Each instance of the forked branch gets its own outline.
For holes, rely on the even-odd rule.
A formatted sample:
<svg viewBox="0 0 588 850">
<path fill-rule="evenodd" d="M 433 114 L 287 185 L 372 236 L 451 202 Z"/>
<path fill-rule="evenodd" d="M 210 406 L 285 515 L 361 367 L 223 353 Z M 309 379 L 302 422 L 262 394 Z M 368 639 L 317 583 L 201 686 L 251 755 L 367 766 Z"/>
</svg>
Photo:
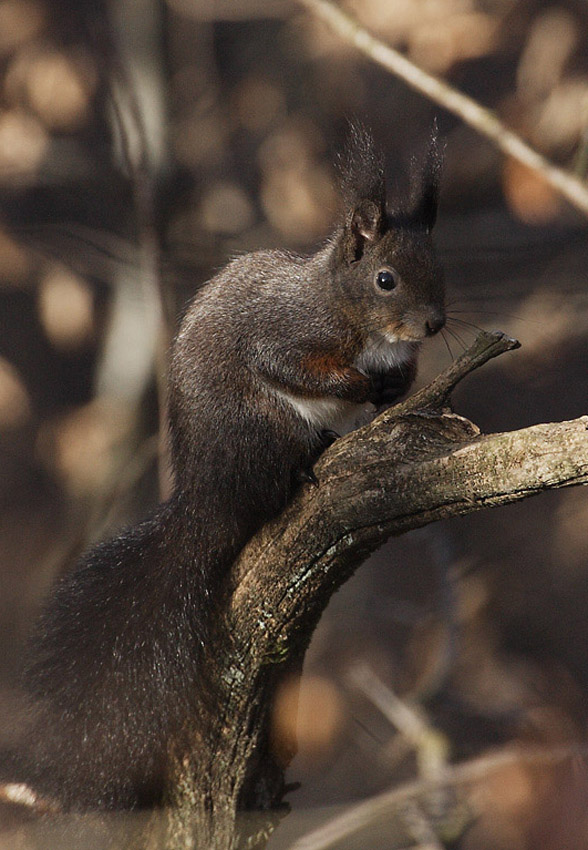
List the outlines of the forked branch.
<svg viewBox="0 0 588 850">
<path fill-rule="evenodd" d="M 476 426 L 447 408 L 451 390 L 461 379 L 493 357 L 517 347 L 519 343 L 498 333 L 482 333 L 462 356 L 426 388 L 399 405 L 385 411 L 369 425 L 335 442 L 315 467 L 320 486 L 306 486 L 278 518 L 264 527 L 246 547 L 232 570 L 228 599 L 227 618 L 231 647 L 220 646 L 216 657 L 226 659 L 219 674 L 228 690 L 215 741 L 232 729 L 226 762 L 216 753 L 210 764 L 220 772 L 215 787 L 219 790 L 229 774 L 235 792 L 235 753 L 250 770 L 243 772 L 239 794 L 254 807 L 279 794 L 279 772 L 269 753 L 270 708 L 274 691 L 284 674 L 299 668 L 316 623 L 335 590 L 342 585 L 368 555 L 391 537 L 437 520 L 517 501 L 545 490 L 588 483 L 588 416 L 569 422 L 536 425 L 516 432 L 482 435 Z"/>
<path fill-rule="evenodd" d="M 495 356 L 517 347 L 519 343 L 501 334 L 484 332 L 456 362 L 424 389 L 402 403 L 387 410 L 366 427 L 344 437 L 325 453 L 315 468 L 321 486 L 305 488 L 278 519 L 266 526 L 246 547 L 234 569 L 231 614 L 233 625 L 253 639 L 255 624 L 269 619 L 271 625 L 257 637 L 267 646 L 299 633 L 300 620 L 317 619 L 334 589 L 342 584 L 369 553 L 383 544 L 387 538 L 440 519 L 514 502 L 548 489 L 588 483 L 588 416 L 569 422 L 537 425 L 514 432 L 481 435 L 476 425 L 446 409 L 452 389 L 463 377 Z"/>
</svg>

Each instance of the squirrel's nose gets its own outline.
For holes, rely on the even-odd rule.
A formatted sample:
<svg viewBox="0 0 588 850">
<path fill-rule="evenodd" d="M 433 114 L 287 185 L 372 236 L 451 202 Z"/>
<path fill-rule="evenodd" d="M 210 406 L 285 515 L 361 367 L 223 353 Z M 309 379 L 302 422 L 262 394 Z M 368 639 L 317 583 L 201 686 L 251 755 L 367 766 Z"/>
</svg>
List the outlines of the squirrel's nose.
<svg viewBox="0 0 588 850">
<path fill-rule="evenodd" d="M 430 316 L 425 322 L 426 330 L 427 335 L 430 336 L 434 335 L 440 331 L 444 327 L 445 323 L 445 315 L 442 313 L 435 313 Z"/>
</svg>

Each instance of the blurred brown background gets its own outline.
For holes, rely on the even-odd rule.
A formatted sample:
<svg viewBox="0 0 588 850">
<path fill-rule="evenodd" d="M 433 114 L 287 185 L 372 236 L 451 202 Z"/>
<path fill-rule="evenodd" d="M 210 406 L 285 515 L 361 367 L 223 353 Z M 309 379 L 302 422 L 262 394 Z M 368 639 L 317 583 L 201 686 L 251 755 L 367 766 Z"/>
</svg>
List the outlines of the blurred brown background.
<svg viewBox="0 0 588 850">
<path fill-rule="evenodd" d="M 149 510 L 167 477 L 158 471 L 161 382 L 169 338 L 189 296 L 234 253 L 271 245 L 309 252 L 327 235 L 338 212 L 333 161 L 351 117 L 365 120 L 386 150 L 392 192 L 400 190 L 411 155 L 423 149 L 434 114 L 448 145 L 437 242 L 446 269 L 451 321 L 444 336 L 427 344 L 419 381 L 433 377 L 473 336 L 476 327 L 499 328 L 520 339 L 524 347 L 485 367 L 456 393 L 455 408 L 489 432 L 578 416 L 588 412 L 588 246 L 586 221 L 531 172 L 499 155 L 490 143 L 365 59 L 288 0 L 91 0 L 0 0 L 0 712 L 5 739 L 16 721 L 11 706 L 29 623 L 52 581 L 88 543 Z M 310 648 L 298 722 L 300 752 L 288 775 L 303 786 L 289 797 L 293 810 L 269 846 L 284 847 L 336 804 L 345 805 L 416 775 L 415 752 L 351 674 L 362 663 L 409 705 L 417 704 L 456 761 L 509 742 L 557 745 L 586 740 L 588 701 L 588 498 L 578 489 L 434 526 L 390 543 L 335 597 Z M 584 0 L 352 0 L 345 4 L 368 28 L 421 65 L 487 105 L 546 156 L 584 177 L 588 164 L 588 6 Z M 487 778 L 474 820 L 451 846 L 472 850 L 588 848 L 587 769 L 582 761 L 537 772 L 521 765 Z M 292 699 L 285 692 L 276 723 L 292 725 Z M 385 830 L 357 846 L 388 847 Z M 144 132 L 138 132 L 133 110 L 144 114 Z M 117 64 L 129 61 L 130 79 Z"/>
</svg>

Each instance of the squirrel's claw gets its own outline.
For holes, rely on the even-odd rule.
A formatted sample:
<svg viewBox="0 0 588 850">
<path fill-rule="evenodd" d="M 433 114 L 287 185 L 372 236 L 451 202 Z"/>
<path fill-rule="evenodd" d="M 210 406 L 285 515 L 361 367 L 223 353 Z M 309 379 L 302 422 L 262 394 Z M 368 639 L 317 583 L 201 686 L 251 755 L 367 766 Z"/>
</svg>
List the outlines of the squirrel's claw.
<svg viewBox="0 0 588 850">
<path fill-rule="evenodd" d="M 331 445 L 338 439 L 340 438 L 340 434 L 330 429 L 322 429 L 319 435 L 323 448 L 326 449 Z"/>
<path fill-rule="evenodd" d="M 319 482 L 312 468 L 305 469 L 298 470 L 298 480 L 302 483 L 309 483 L 317 487 L 319 486 Z"/>
</svg>

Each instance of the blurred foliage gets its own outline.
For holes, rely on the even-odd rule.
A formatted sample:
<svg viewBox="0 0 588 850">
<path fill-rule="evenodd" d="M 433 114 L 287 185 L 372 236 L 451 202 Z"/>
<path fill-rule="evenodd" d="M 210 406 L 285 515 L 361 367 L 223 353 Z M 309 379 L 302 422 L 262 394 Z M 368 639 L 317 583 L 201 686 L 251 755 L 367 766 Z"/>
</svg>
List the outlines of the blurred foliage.
<svg viewBox="0 0 588 850">
<path fill-rule="evenodd" d="M 437 244 L 446 267 L 452 316 L 445 342 L 454 353 L 479 324 L 500 327 L 523 340 L 523 350 L 483 370 L 460 389 L 455 406 L 488 431 L 585 414 L 588 385 L 587 225 L 533 173 L 502 157 L 486 142 L 338 41 L 290 0 L 85 0 L 0 0 L 0 564 L 0 615 L 2 643 L 0 716 L 10 728 L 10 698 L 28 625 L 51 581 L 89 540 L 141 514 L 158 499 L 154 439 L 160 423 L 150 335 L 140 312 L 150 299 L 164 298 L 179 317 L 188 297 L 233 253 L 270 245 L 308 251 L 327 235 L 339 211 L 333 158 L 343 142 L 349 117 L 364 119 L 385 148 L 392 192 L 401 191 L 412 152 L 422 146 L 435 113 L 448 146 Z M 306 807 L 348 800 L 390 787 L 415 772 L 415 751 L 371 702 L 349 683 L 349 667 L 364 661 L 398 694 L 419 706 L 457 760 L 504 742 L 559 743 L 586 739 L 587 706 L 588 504 L 582 491 L 571 491 L 439 526 L 394 542 L 360 571 L 333 602 L 312 644 L 298 715 L 295 691 L 285 689 L 276 713 L 276 746 L 291 748 L 297 730 L 299 753 L 290 774 L 304 782 L 272 846 L 283 846 L 301 830 Z M 346 4 L 367 27 L 427 68 L 494 109 L 506 123 L 559 164 L 585 174 L 588 157 L 588 6 L 575 0 L 350 0 Z M 479 818 L 455 845 L 466 850 L 588 848 L 586 772 L 514 767 L 490 774 L 474 795 Z M 143 218 L 137 183 L 152 194 L 153 225 L 161 250 L 161 288 L 142 278 Z M 110 50 L 115 43 L 133 68 L 132 81 L 144 119 L 144 137 L 124 121 L 129 105 L 116 99 L 121 77 Z M 420 381 L 432 376 L 450 356 L 437 339 L 425 350 Z M 136 146 L 145 145 L 144 172 L 132 170 Z"/>
</svg>

